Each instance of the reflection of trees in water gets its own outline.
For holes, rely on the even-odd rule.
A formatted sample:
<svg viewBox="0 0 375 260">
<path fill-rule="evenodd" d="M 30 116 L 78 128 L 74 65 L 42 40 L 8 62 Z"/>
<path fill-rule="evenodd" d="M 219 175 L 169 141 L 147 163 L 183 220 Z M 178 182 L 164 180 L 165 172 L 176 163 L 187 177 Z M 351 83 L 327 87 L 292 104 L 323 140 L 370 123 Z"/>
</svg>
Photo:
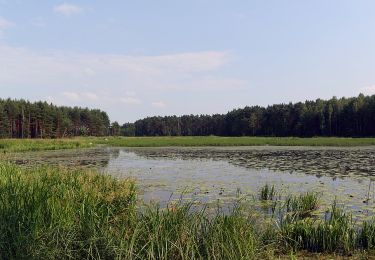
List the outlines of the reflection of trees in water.
<svg viewBox="0 0 375 260">
<path fill-rule="evenodd" d="M 8 160 L 20 165 L 26 165 L 24 166 L 33 165 L 58 165 L 72 167 L 99 168 L 105 168 L 109 163 L 109 161 L 118 158 L 120 153 L 118 149 L 104 148 L 98 149 L 92 149 L 70 150 L 52 151 L 36 152 L 21 154 L 15 154 Z"/>
<path fill-rule="evenodd" d="M 184 160 L 199 159 L 221 160 L 237 166 L 253 169 L 268 169 L 273 171 L 298 172 L 309 174 L 313 174 L 318 177 L 325 176 L 339 177 L 352 176 L 375 176 L 375 149 L 313 149 L 309 150 L 305 149 L 284 149 L 271 149 L 267 150 L 263 149 L 245 150 L 203 149 L 170 149 L 134 149 L 133 152 L 142 157 L 160 159 L 180 159 Z"/>
</svg>

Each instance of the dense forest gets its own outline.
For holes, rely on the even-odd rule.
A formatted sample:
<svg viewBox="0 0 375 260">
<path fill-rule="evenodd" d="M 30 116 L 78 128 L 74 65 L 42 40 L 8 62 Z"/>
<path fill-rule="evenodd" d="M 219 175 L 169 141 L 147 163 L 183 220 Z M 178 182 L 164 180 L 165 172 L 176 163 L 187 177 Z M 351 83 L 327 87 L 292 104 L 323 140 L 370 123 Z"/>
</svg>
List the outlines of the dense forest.
<svg viewBox="0 0 375 260">
<path fill-rule="evenodd" d="M 131 123 L 124 124 L 120 130 L 120 134 L 128 136 L 205 136 L 209 135 L 226 136 L 297 136 L 301 137 L 322 136 L 351 136 L 355 137 L 368 136 L 375 136 L 375 95 L 371 96 L 365 96 L 361 94 L 358 97 L 337 99 L 336 96 L 329 100 L 324 100 L 318 99 L 314 101 L 310 101 L 295 103 L 272 105 L 267 107 L 253 106 L 240 109 L 236 109 L 223 115 L 219 114 L 211 115 L 194 115 L 155 117 L 150 117 Z"/>
<path fill-rule="evenodd" d="M 37 102 L 33 103 L 22 100 L 0 99 L 0 138 L 58 138 L 76 136 L 102 136 L 111 134 L 112 130 L 108 115 L 104 112 L 96 109 L 92 110 L 86 108 L 70 107 L 61 107 L 55 106 L 46 102 Z"/>
<path fill-rule="evenodd" d="M 253 106 L 231 111 L 226 114 L 150 117 L 120 126 L 117 122 L 110 123 L 107 113 L 97 109 L 63 107 L 43 102 L 37 102 L 33 103 L 23 100 L 0 99 L 0 138 L 57 138 L 77 136 L 104 136 L 109 135 L 120 136 L 205 136 L 209 135 L 226 136 L 297 136 L 301 137 L 322 136 L 351 136 L 355 137 L 368 136 L 375 136 L 375 96 L 365 96 L 361 94 L 357 97 L 325 100 L 318 99 L 314 101 L 273 105 L 267 107 Z"/>
</svg>

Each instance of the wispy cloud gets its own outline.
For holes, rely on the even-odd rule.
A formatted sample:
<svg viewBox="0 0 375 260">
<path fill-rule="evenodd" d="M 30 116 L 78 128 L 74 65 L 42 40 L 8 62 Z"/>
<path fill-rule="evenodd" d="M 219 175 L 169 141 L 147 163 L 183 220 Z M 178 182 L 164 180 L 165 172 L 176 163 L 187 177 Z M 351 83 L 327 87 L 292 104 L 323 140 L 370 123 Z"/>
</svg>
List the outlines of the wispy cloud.
<svg viewBox="0 0 375 260">
<path fill-rule="evenodd" d="M 83 12 L 83 10 L 80 6 L 72 4 L 66 3 L 65 3 L 55 6 L 53 10 L 57 13 L 67 16 L 68 16 L 81 13 Z"/>
<path fill-rule="evenodd" d="M 0 17 L 0 30 L 4 30 L 9 28 L 15 25 L 14 23 L 2 17 Z"/>
<path fill-rule="evenodd" d="M 63 92 L 62 95 L 67 99 L 70 101 L 81 101 L 80 94 L 75 92 Z"/>
<path fill-rule="evenodd" d="M 19 48 L 0 44 L 0 86 L 6 86 L 2 95 L 14 97 L 23 97 L 27 93 L 26 98 L 39 99 L 45 98 L 54 103 L 60 105 L 97 107 L 117 115 L 117 119 L 132 117 L 136 118 L 159 113 L 157 109 L 165 108 L 162 113 L 173 113 L 176 108 L 175 98 L 190 92 L 205 93 L 221 91 L 236 91 L 246 84 L 243 80 L 233 77 L 227 77 L 222 74 L 222 68 L 231 61 L 231 52 L 223 51 L 203 51 L 150 56 L 140 55 L 102 54 L 84 54 L 61 51 L 36 51 L 26 48 Z M 130 113 L 127 109 L 138 109 Z M 126 114 L 120 111 L 127 111 Z"/>
<path fill-rule="evenodd" d="M 0 39 L 3 38 L 5 30 L 6 30 L 16 25 L 12 22 L 0 16 Z"/>
<path fill-rule="evenodd" d="M 184 53 L 154 56 L 137 56 L 90 54 L 79 54 L 55 51 L 45 52 L 37 52 L 24 48 L 16 48 L 0 44 L 0 67 L 5 68 L 0 71 L 0 84 L 22 85 L 29 86 L 33 85 L 48 88 L 52 86 L 66 89 L 70 87 L 77 87 L 83 89 L 112 89 L 121 90 L 123 94 L 131 88 L 136 87 L 140 92 L 150 90 L 184 90 L 197 89 L 202 90 L 206 89 L 225 88 L 230 89 L 244 83 L 240 80 L 216 75 L 221 66 L 226 65 L 230 57 L 228 52 L 216 52 L 210 51 L 206 52 Z"/>
<path fill-rule="evenodd" d="M 90 92 L 83 92 L 85 93 L 81 93 L 81 96 L 86 99 L 90 101 L 95 101 L 99 100 L 99 96 L 97 94 Z"/>
<path fill-rule="evenodd" d="M 374 95 L 375 93 L 375 85 L 371 85 L 373 86 L 368 86 L 361 89 L 361 93 L 365 94 L 366 95 Z"/>
<path fill-rule="evenodd" d="M 76 102 L 89 101 L 97 101 L 99 100 L 99 96 L 95 93 L 89 92 L 76 92 L 66 91 L 61 93 L 61 96 L 68 101 Z M 54 97 L 54 98 L 58 100 L 58 97 Z"/>
<path fill-rule="evenodd" d="M 126 96 L 128 97 L 124 97 L 120 98 L 120 101 L 125 104 L 130 105 L 138 105 L 142 103 L 142 102 L 139 98 L 132 96 Z"/>
<path fill-rule="evenodd" d="M 165 102 L 161 101 L 155 101 L 157 102 L 152 102 L 151 105 L 156 108 L 163 108 L 167 107 L 167 104 Z"/>
</svg>

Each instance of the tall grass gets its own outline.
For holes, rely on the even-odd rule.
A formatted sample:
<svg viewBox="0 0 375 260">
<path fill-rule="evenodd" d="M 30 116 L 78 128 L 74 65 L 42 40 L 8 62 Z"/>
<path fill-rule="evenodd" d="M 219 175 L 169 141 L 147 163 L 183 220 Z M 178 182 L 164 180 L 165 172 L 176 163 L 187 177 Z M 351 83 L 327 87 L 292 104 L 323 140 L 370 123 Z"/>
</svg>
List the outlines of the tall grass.
<svg viewBox="0 0 375 260">
<path fill-rule="evenodd" d="M 260 200 L 265 200 L 263 201 L 271 200 L 275 199 L 276 195 L 276 193 L 274 185 L 265 184 L 260 190 Z"/>
<path fill-rule="evenodd" d="M 81 138 L 77 139 L 73 138 L 71 139 L 0 139 L 0 151 L 5 152 L 20 152 L 31 151 L 52 150 L 71 149 L 92 147 L 93 143 L 87 138 Z"/>
<path fill-rule="evenodd" d="M 309 214 L 318 208 L 318 196 L 311 193 L 288 197 L 284 200 L 275 200 L 281 213 L 278 217 L 259 217 L 236 206 L 231 213 L 224 213 L 218 209 L 216 214 L 208 214 L 204 208 L 196 209 L 190 203 L 170 204 L 166 209 L 151 205 L 141 209 L 137 207 L 136 191 L 133 182 L 126 180 L 118 180 L 91 171 L 44 167 L 25 169 L 6 163 L 0 163 L 0 259 L 261 259 L 277 257 L 304 250 L 310 252 L 336 253 L 346 255 L 362 250 L 375 249 L 375 221 L 369 221 L 360 226 L 353 222 L 352 218 L 334 203 L 322 219 Z"/>
<path fill-rule="evenodd" d="M 101 144 L 114 146 L 135 147 L 155 147 L 178 146 L 264 146 L 268 145 L 273 146 L 358 146 L 375 145 L 375 138 L 351 138 L 329 137 L 300 138 L 296 137 L 230 137 L 208 136 L 187 136 L 185 137 L 117 137 L 93 138 L 90 142 Z"/>
<path fill-rule="evenodd" d="M 48 150 L 69 149 L 93 147 L 99 145 L 123 147 L 156 147 L 179 146 L 183 147 L 196 146 L 263 146 L 267 145 L 276 146 L 358 146 L 375 145 L 375 138 L 345 138 L 325 137 L 307 138 L 285 137 L 228 137 L 207 136 L 203 137 L 85 137 L 58 139 L 0 139 L 0 151 L 7 152 L 18 152 L 29 151 Z"/>
<path fill-rule="evenodd" d="M 123 225 L 131 219 L 135 200 L 134 184 L 127 181 L 120 182 L 101 175 L 88 172 L 75 171 L 53 168 L 38 168 L 31 170 L 23 170 L 10 164 L 0 164 L 0 253 L 2 259 L 19 259 L 30 258 L 34 259 L 87 258 L 112 258 L 116 256 L 114 249 L 120 241 L 120 233 Z"/>
<path fill-rule="evenodd" d="M 319 196 L 317 193 L 311 192 L 307 192 L 307 193 L 296 196 L 288 195 L 285 199 L 284 207 L 287 213 L 291 214 L 295 217 L 302 217 L 302 218 L 310 216 L 312 212 L 318 209 L 319 205 Z"/>
</svg>

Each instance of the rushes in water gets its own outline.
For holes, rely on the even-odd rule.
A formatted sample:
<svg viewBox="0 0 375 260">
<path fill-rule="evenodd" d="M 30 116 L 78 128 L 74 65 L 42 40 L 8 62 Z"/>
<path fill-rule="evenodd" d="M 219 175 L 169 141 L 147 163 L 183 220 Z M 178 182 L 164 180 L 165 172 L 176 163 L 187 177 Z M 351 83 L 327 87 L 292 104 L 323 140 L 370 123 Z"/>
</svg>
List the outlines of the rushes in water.
<svg viewBox="0 0 375 260">
<path fill-rule="evenodd" d="M 307 192 L 307 193 L 299 195 L 300 196 L 292 196 L 290 195 L 286 197 L 284 205 L 286 212 L 297 217 L 302 217 L 302 218 L 310 216 L 310 214 L 314 211 L 318 209 L 319 203 L 319 195 L 316 193 L 311 192 Z"/>
<path fill-rule="evenodd" d="M 260 199 L 263 200 L 271 200 L 275 199 L 276 195 L 276 193 L 274 185 L 265 184 L 260 190 Z"/>
<path fill-rule="evenodd" d="M 345 254 L 352 252 L 357 247 L 356 240 L 357 233 L 351 215 L 346 214 L 342 209 L 337 207 L 336 203 L 333 203 L 330 210 L 325 213 L 325 217 L 323 220 L 319 219 L 308 218 L 297 219 L 289 221 L 285 221 L 281 226 L 281 230 L 282 236 L 286 245 L 291 247 L 295 250 L 299 250 L 301 249 L 316 252 L 337 252 Z"/>
</svg>

